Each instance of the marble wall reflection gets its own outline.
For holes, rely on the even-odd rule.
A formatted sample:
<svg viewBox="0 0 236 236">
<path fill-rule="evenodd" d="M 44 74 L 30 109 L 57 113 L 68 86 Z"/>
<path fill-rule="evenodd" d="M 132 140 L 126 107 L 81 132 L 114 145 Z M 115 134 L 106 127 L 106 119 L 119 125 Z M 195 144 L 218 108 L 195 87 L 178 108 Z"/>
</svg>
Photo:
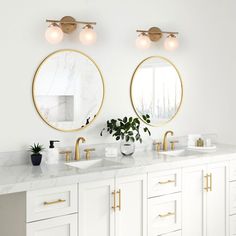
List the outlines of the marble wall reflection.
<svg viewBox="0 0 236 236">
<path fill-rule="evenodd" d="M 34 97 L 37 108 L 44 120 L 57 129 L 69 130 L 78 129 L 91 122 L 97 114 L 102 104 L 103 96 L 103 81 L 100 73 L 95 63 L 86 56 L 76 51 L 61 51 L 53 54 L 46 59 L 39 68 L 35 78 L 34 87 Z"/>
</svg>

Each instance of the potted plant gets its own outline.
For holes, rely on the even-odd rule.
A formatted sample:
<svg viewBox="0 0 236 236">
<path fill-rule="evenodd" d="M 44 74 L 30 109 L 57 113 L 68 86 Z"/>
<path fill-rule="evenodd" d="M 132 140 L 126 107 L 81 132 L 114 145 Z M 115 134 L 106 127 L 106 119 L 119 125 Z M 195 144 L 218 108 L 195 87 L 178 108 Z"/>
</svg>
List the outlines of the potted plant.
<svg viewBox="0 0 236 236">
<path fill-rule="evenodd" d="M 139 118 L 128 117 L 124 117 L 123 119 L 120 118 L 116 119 L 112 119 L 107 121 L 106 128 L 103 128 L 100 134 L 102 136 L 104 131 L 106 131 L 111 135 L 117 140 L 121 140 L 120 150 L 121 150 L 122 155 L 127 156 L 129 156 L 133 154 L 135 150 L 135 144 L 134 146 L 135 141 L 140 141 L 138 142 L 142 143 L 142 138 L 140 132 L 140 122 Z M 148 123 L 150 123 L 150 116 L 148 115 L 142 115 L 143 119 Z M 146 127 L 144 127 L 143 130 L 144 132 L 149 134 L 149 137 L 151 134 L 150 130 Z"/>
<path fill-rule="evenodd" d="M 42 158 L 42 154 L 41 153 L 45 148 L 44 149 L 43 145 L 38 144 L 40 143 L 36 144 L 35 143 L 29 147 L 31 148 L 29 149 L 32 154 L 31 155 L 31 160 L 33 165 L 35 166 L 39 166 L 41 162 Z"/>
</svg>

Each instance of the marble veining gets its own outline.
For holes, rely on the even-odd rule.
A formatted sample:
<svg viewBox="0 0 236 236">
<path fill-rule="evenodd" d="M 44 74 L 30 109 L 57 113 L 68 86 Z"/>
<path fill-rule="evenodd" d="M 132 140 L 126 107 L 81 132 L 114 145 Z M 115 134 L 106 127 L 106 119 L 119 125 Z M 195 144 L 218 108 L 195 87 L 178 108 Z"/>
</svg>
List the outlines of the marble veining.
<svg viewBox="0 0 236 236">
<path fill-rule="evenodd" d="M 232 160 L 236 160 L 236 146 L 224 145 L 218 145 L 216 152 L 202 153 L 196 153 L 195 155 L 174 157 L 160 154 L 154 151 L 138 152 L 131 158 L 125 158 L 120 156 L 116 158 L 107 158 L 108 160 L 117 161 L 122 165 L 116 166 L 82 170 L 77 168 L 68 166 L 61 162 L 58 164 L 48 166 L 44 164 L 38 167 L 34 167 L 28 164 L 16 166 L 5 166 L 0 167 L 0 194 L 19 192 L 59 186 L 70 184 L 75 184 L 81 182 L 88 181 L 111 178 L 118 176 L 122 176 L 145 173 L 152 171 L 161 171 L 174 168 L 181 168 L 187 166 L 191 166 L 220 161 Z"/>
</svg>

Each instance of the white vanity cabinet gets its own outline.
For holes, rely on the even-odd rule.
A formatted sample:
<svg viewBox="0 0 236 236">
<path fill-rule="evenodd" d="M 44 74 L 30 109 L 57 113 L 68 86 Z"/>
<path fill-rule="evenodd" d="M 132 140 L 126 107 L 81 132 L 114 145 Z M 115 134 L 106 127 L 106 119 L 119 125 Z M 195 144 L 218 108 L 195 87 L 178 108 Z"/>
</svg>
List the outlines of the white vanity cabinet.
<svg viewBox="0 0 236 236">
<path fill-rule="evenodd" d="M 146 180 L 146 175 L 134 176 L 122 177 L 114 179 L 84 183 L 79 184 L 79 236 L 92 236 L 96 235 L 109 236 L 128 236 L 132 235 L 139 236 L 146 236 L 147 229 L 146 228 L 146 219 L 147 221 L 146 213 L 147 209 L 146 205 L 147 201 Z"/>
<path fill-rule="evenodd" d="M 182 178 L 183 182 L 182 189 L 182 236 L 228 236 L 228 180 L 227 161 L 218 163 L 201 166 L 192 167 L 183 169 Z"/>
</svg>

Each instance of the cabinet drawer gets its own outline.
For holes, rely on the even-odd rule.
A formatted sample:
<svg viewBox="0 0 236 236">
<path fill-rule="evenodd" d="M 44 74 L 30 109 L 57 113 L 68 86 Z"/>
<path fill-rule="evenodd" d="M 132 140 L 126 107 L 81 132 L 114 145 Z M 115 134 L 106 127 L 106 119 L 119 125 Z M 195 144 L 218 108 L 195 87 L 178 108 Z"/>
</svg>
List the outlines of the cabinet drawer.
<svg viewBox="0 0 236 236">
<path fill-rule="evenodd" d="M 159 196 L 163 195 L 177 192 L 181 191 L 181 170 L 170 170 L 172 171 L 159 172 L 153 173 L 149 173 L 148 176 L 148 197 L 152 197 Z"/>
<path fill-rule="evenodd" d="M 236 182 L 230 182 L 230 215 L 236 214 Z"/>
<path fill-rule="evenodd" d="M 176 231 L 171 233 L 159 235 L 157 236 L 181 236 L 181 234 L 182 236 L 181 231 Z"/>
<path fill-rule="evenodd" d="M 230 181 L 232 181 L 236 180 L 236 161 L 230 161 Z"/>
<path fill-rule="evenodd" d="M 27 209 L 27 222 L 59 216 L 77 212 L 77 185 L 69 185 L 71 186 L 55 187 L 57 188 L 39 190 L 35 191 L 31 191 L 27 192 L 27 197 L 26 201 Z"/>
<path fill-rule="evenodd" d="M 155 236 L 167 233 L 181 229 L 181 193 L 175 193 L 177 194 L 172 194 L 164 196 L 149 199 L 148 202 L 148 236 Z"/>
<path fill-rule="evenodd" d="M 230 236 L 236 236 L 236 215 L 232 216 L 230 216 Z"/>
<path fill-rule="evenodd" d="M 27 232 L 26 236 L 55 236 L 53 235 L 62 236 L 77 236 L 77 214 L 72 214 L 74 215 L 69 215 L 40 221 L 27 224 Z"/>
</svg>

